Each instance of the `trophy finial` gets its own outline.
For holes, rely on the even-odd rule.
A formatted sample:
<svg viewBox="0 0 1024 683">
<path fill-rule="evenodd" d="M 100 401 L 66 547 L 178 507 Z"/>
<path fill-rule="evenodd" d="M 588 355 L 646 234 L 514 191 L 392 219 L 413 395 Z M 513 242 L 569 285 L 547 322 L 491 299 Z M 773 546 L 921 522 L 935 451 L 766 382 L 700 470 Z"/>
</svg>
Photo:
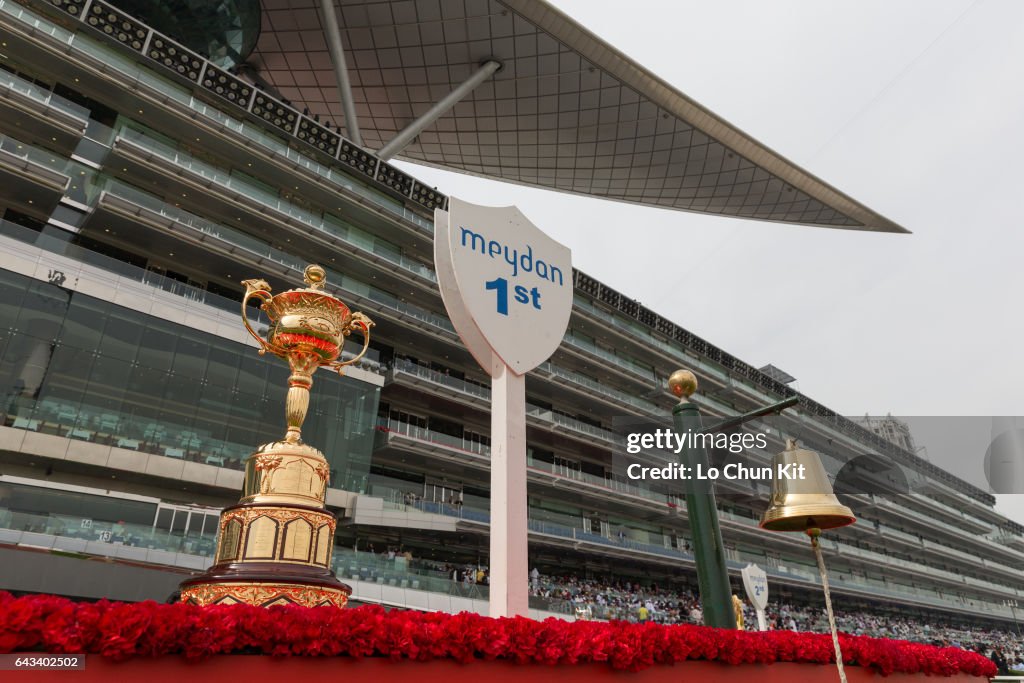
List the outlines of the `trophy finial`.
<svg viewBox="0 0 1024 683">
<path fill-rule="evenodd" d="M 326 282 L 326 270 L 320 266 L 315 264 L 311 264 L 306 267 L 303 274 L 305 283 L 312 289 L 320 289 Z"/>
</svg>

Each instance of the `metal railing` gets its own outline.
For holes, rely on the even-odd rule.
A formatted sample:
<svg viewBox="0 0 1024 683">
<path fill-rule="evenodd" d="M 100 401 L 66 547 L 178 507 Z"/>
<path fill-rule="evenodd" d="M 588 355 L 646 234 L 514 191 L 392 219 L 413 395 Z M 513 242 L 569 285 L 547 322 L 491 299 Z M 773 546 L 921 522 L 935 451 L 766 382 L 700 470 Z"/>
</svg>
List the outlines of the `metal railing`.
<svg viewBox="0 0 1024 683">
<path fill-rule="evenodd" d="M 0 134 L 0 150 L 25 161 L 44 167 L 61 174 L 66 174 L 68 160 L 58 155 L 2 134 Z"/>
<path fill-rule="evenodd" d="M 261 188 L 234 174 L 197 159 L 191 154 L 154 138 L 131 126 L 123 125 L 117 131 L 118 137 L 142 148 L 168 162 L 198 175 L 228 190 L 239 193 L 287 218 L 297 220 L 330 238 L 335 239 L 390 263 L 432 284 L 436 283 L 436 276 L 433 270 L 416 260 L 402 256 L 397 246 L 377 248 L 376 238 L 357 229 L 340 218 L 326 213 L 320 214 L 298 206 L 270 191 Z"/>
<path fill-rule="evenodd" d="M 89 112 L 86 108 L 76 104 L 54 93 L 50 90 L 21 78 L 14 74 L 0 69 L 0 89 L 6 88 L 22 96 L 32 100 L 42 108 L 49 107 L 56 109 L 70 117 L 79 120 L 84 130 L 85 125 L 89 118 Z"/>
<path fill-rule="evenodd" d="M 245 133 L 249 138 L 262 144 L 269 140 L 276 140 L 275 151 L 283 151 L 281 146 L 287 147 L 281 136 L 301 142 L 294 131 L 274 136 L 262 128 L 242 121 L 217 108 L 209 107 L 193 96 L 198 86 L 191 89 L 159 74 L 153 69 L 142 66 L 116 48 L 105 45 L 82 32 L 72 32 L 9 0 L 0 0 L 0 12 L 5 14 L 60 43 L 70 55 L 79 53 L 101 63 L 104 72 L 116 71 L 132 89 L 151 88 L 157 95 L 157 100 L 171 100 L 190 107 L 229 129 Z M 333 168 L 327 167 L 302 154 L 297 157 L 308 159 L 302 165 L 363 198 L 415 224 L 426 233 L 433 233 L 433 222 L 409 210 L 399 201 L 365 183 L 353 181 L 354 176 L 341 170 L 342 163 Z M 417 203 L 417 191 L 430 190 L 424 184 L 409 177 L 410 187 L 398 193 Z M 287 104 L 273 100 L 275 106 L 288 109 L 296 120 L 305 117 Z M 132 18 L 136 24 L 146 28 L 148 36 L 158 35 L 138 19 Z M 368 182 L 380 182 L 382 186 L 388 184 L 371 175 L 365 177 Z M 432 191 L 442 205 L 445 199 L 443 194 Z M 150 64 L 158 70 L 164 68 L 158 60 Z M 206 61 L 201 55 L 192 54 L 200 63 Z M 240 105 L 243 110 L 252 107 L 250 103 Z M 190 52 L 179 45 L 178 49 L 183 54 Z M 332 156 L 336 156 L 341 149 L 340 143 Z M 390 191 L 396 191 L 396 187 L 390 186 Z M 308 122 L 318 128 L 320 124 Z M 221 107 L 230 106 L 225 101 Z M 265 93 L 262 98 L 271 99 Z M 376 157 L 370 155 L 376 165 Z M 73 19 L 83 20 L 80 15 Z"/>
</svg>

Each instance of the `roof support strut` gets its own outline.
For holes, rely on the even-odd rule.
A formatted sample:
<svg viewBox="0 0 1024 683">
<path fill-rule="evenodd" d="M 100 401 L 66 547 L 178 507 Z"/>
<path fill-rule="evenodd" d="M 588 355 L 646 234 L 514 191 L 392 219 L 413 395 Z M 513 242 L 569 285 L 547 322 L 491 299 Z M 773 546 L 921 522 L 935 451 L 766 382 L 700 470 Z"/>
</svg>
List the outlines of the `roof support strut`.
<svg viewBox="0 0 1024 683">
<path fill-rule="evenodd" d="M 487 60 L 472 75 L 443 98 L 436 103 L 427 111 L 408 125 L 383 147 L 377 152 L 377 156 L 386 161 L 400 152 L 411 143 L 421 132 L 427 128 L 501 68 L 501 62 L 494 60 Z"/>
<path fill-rule="evenodd" d="M 333 0 L 320 0 L 320 5 L 325 36 L 334 69 L 339 94 L 343 108 L 347 133 L 352 142 L 361 147 L 363 142 L 356 114 L 346 62 L 339 24 Z"/>
</svg>

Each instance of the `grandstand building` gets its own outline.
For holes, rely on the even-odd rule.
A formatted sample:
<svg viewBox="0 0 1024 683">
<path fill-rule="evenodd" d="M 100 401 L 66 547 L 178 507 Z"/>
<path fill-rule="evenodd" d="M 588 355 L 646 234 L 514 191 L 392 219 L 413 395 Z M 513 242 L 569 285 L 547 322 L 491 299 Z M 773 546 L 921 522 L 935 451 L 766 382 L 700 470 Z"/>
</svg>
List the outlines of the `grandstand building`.
<svg viewBox="0 0 1024 683">
<path fill-rule="evenodd" d="M 433 209 L 445 207 L 446 195 L 388 163 L 393 156 L 552 189 L 669 208 L 823 227 L 899 232 L 902 228 L 808 174 L 674 90 L 543 2 L 524 0 L 357 2 L 225 0 L 213 16 L 191 18 L 158 2 L 0 0 L 0 589 L 126 599 L 165 598 L 186 575 L 211 565 L 218 510 L 239 498 L 243 461 L 255 446 L 281 435 L 286 368 L 258 356 L 238 319 L 243 279 L 263 276 L 278 290 L 297 285 L 307 262 L 326 266 L 330 291 L 377 321 L 369 358 L 342 377 L 318 373 L 304 435 L 332 464 L 328 504 L 340 517 L 333 565 L 358 600 L 418 608 L 485 611 L 486 586 L 454 581 L 444 565 L 487 564 L 489 385 L 446 319 L 432 266 Z M 820 453 L 832 472 L 865 453 L 879 454 L 915 483 L 915 494 L 836 485 L 860 521 L 823 538 L 835 594 L 852 603 L 993 624 L 1012 624 L 1010 600 L 1024 601 L 1024 529 L 994 511 L 994 497 L 758 370 L 578 270 L 572 319 L 560 349 L 527 378 L 530 563 L 541 573 L 612 577 L 645 585 L 695 585 L 684 500 L 631 484 L 611 467 L 624 442 L 611 425 L 620 416 L 667 418 L 674 400 L 664 382 L 673 370 L 688 366 L 701 378 L 700 404 L 708 416 L 730 416 L 798 394 L 767 451 L 748 455 L 765 465 L 789 432 Z M 805 537 L 760 531 L 768 483 L 719 484 L 721 525 L 732 572 L 753 561 L 766 569 L 775 596 L 807 600 L 821 589 Z M 539 612 L 572 613 L 571 606 L 540 598 L 530 605 Z M 446 110 L 432 111 L 450 91 L 462 96 Z"/>
</svg>

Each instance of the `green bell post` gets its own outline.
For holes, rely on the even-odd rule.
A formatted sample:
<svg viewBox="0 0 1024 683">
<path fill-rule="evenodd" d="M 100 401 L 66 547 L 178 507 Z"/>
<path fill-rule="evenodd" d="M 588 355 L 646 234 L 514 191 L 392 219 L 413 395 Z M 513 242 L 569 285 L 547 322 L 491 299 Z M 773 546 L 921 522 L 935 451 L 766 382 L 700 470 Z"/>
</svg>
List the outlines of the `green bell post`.
<svg viewBox="0 0 1024 683">
<path fill-rule="evenodd" d="M 686 500 L 705 625 L 735 630 L 737 625 L 713 486 L 711 482 L 687 478 L 686 483 Z M 680 400 L 673 410 L 674 426 L 678 434 L 707 432 L 714 433 L 733 428 L 755 419 L 778 413 L 799 403 L 798 397 L 794 396 L 740 415 L 727 418 L 705 430 L 698 406 L 689 400 L 698 387 L 697 377 L 689 370 L 678 370 L 671 375 L 668 382 L 669 388 Z M 701 444 L 695 447 L 689 439 L 680 454 L 680 463 L 689 468 L 689 472 L 696 472 L 698 466 L 706 472 L 709 465 L 706 451 Z"/>
<path fill-rule="evenodd" d="M 686 503 L 705 625 L 721 628 L 736 629 L 736 621 L 732 603 L 732 594 L 712 483 L 691 478 L 686 479 Z M 691 371 L 681 370 L 672 374 L 669 380 L 669 389 L 681 400 L 673 409 L 673 421 L 677 433 L 699 433 L 704 431 L 699 407 L 689 400 L 697 388 L 697 379 Z M 693 446 L 690 439 L 680 453 L 680 462 L 696 473 L 698 465 L 706 472 L 710 463 L 703 445 Z"/>
</svg>

